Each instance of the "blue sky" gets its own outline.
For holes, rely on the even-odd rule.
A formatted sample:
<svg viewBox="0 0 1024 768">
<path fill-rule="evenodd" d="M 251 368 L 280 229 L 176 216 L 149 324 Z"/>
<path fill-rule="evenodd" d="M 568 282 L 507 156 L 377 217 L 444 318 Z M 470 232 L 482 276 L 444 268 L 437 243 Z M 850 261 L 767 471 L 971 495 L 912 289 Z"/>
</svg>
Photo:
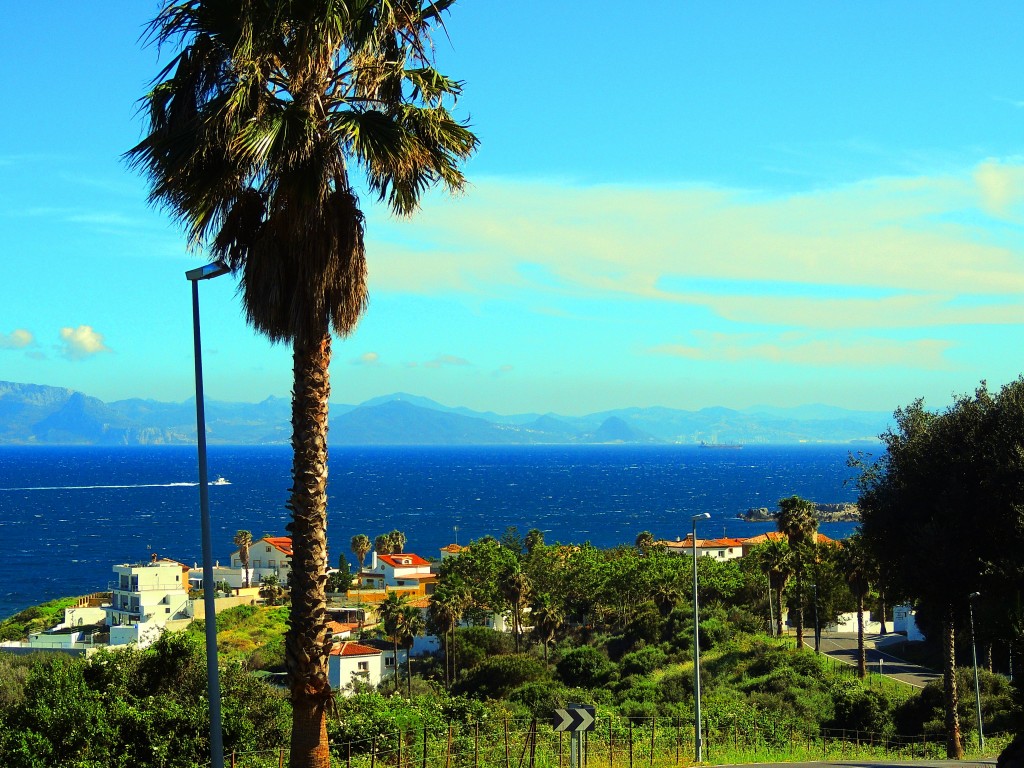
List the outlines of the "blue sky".
<svg viewBox="0 0 1024 768">
<path fill-rule="evenodd" d="M 441 69 L 467 82 L 460 106 L 483 141 L 467 170 L 472 186 L 463 196 L 430 195 L 416 218 L 398 222 L 367 198 L 371 306 L 356 332 L 334 346 L 333 400 L 350 403 L 398 390 L 498 412 L 551 411 L 573 414 L 633 405 L 682 407 L 819 404 L 888 411 L 919 396 L 938 408 L 984 379 L 996 386 L 1019 376 L 1024 315 L 1024 95 L 1019 38 L 1024 9 L 1019 3 L 885 3 L 537 2 L 500 3 L 463 0 L 436 41 Z M 4 118 L 0 125 L 0 300 L 0 379 L 71 387 L 108 400 L 137 397 L 182 401 L 193 393 L 190 296 L 184 270 L 205 262 L 161 211 L 146 206 L 146 186 L 119 158 L 142 134 L 135 103 L 158 68 L 157 52 L 139 47 L 139 33 L 158 7 L 147 0 L 10 5 L 0 32 Z M 207 396 L 252 401 L 290 392 L 290 354 L 246 328 L 230 277 L 201 285 Z"/>
</svg>

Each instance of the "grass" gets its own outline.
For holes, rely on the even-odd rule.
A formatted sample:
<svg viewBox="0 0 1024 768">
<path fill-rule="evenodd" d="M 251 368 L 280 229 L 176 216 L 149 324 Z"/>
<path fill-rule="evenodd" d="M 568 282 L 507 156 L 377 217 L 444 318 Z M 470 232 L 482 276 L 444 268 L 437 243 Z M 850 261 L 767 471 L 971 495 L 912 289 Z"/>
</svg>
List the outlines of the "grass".
<svg viewBox="0 0 1024 768">
<path fill-rule="evenodd" d="M 225 610 L 217 615 L 218 655 L 222 664 L 233 664 L 242 663 L 254 669 L 273 669 L 283 662 L 283 642 L 287 624 L 288 608 L 283 606 L 272 607 L 244 605 Z M 195 635 L 205 642 L 205 621 L 197 620 L 190 625 L 186 631 Z"/>
</svg>

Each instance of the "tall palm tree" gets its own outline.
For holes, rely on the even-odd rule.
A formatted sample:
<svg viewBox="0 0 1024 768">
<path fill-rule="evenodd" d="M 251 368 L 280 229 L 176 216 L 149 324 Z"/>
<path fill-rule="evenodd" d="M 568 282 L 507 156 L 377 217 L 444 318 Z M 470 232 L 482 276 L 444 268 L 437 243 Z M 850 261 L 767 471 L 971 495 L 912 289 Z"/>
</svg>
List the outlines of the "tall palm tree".
<svg viewBox="0 0 1024 768">
<path fill-rule="evenodd" d="M 412 677 L 411 664 L 412 649 L 416 638 L 425 631 L 425 622 L 419 609 L 411 605 L 407 605 L 402 608 L 399 618 L 399 631 L 401 639 L 401 643 L 407 654 L 406 658 L 407 664 L 407 688 L 408 698 L 411 702 L 412 695 L 411 684 Z"/>
<path fill-rule="evenodd" d="M 791 550 L 794 556 L 797 591 L 796 598 L 796 625 L 797 633 L 796 642 L 798 650 L 804 647 L 804 626 L 802 586 L 804 566 L 815 545 L 818 526 L 818 521 L 813 503 L 796 495 L 779 501 L 780 510 L 777 520 L 778 531 L 786 535 Z"/>
<path fill-rule="evenodd" d="M 233 539 L 233 543 L 239 547 L 239 556 L 244 572 L 244 583 L 246 588 L 250 587 L 249 554 L 249 549 L 253 542 L 251 531 L 245 530 L 238 530 Z"/>
<path fill-rule="evenodd" d="M 866 653 L 864 637 L 864 620 L 865 598 L 870 587 L 870 579 L 877 568 L 872 555 L 862 535 L 859 531 L 842 542 L 840 553 L 841 562 L 845 578 L 856 598 L 858 615 L 858 651 L 857 674 L 862 679 L 866 677 Z"/>
<path fill-rule="evenodd" d="M 389 534 L 381 534 L 375 537 L 373 549 L 379 554 L 390 554 L 394 551 L 392 541 Z"/>
<path fill-rule="evenodd" d="M 403 634 L 402 622 L 404 609 L 408 606 L 407 598 L 402 596 L 395 592 L 390 592 L 384 600 L 379 604 L 377 613 L 382 625 L 383 633 L 392 640 L 394 649 L 395 687 L 395 693 L 399 691 L 399 682 L 398 650 Z"/>
<path fill-rule="evenodd" d="M 448 112 L 462 84 L 436 71 L 430 34 L 454 0 L 332 0 L 241 2 L 234 0 L 169 0 L 150 25 L 150 41 L 179 48 L 144 99 L 149 132 L 126 156 L 151 179 L 150 201 L 164 206 L 183 223 L 193 246 L 206 247 L 238 276 L 243 306 L 250 324 L 273 341 L 291 343 L 293 355 L 292 445 L 294 453 L 289 501 L 293 547 L 293 602 L 285 645 L 293 712 L 290 766 L 323 768 L 329 761 L 325 713 L 331 697 L 326 665 L 330 644 L 325 627 L 327 426 L 332 331 L 343 338 L 353 330 L 367 303 L 362 211 L 348 174 L 354 164 L 365 171 L 368 188 L 399 215 L 412 215 L 424 191 L 436 185 L 459 191 L 465 183 L 458 165 L 476 149 L 477 138 Z"/>
<path fill-rule="evenodd" d="M 554 599 L 550 593 L 542 593 L 535 596 L 531 611 L 531 618 L 534 633 L 542 644 L 545 663 L 548 659 L 548 646 L 554 639 L 557 631 L 564 622 L 564 613 L 562 609 Z"/>
<path fill-rule="evenodd" d="M 405 534 L 401 531 L 396 529 L 390 532 L 387 536 L 390 543 L 391 553 L 394 554 L 403 553 L 407 539 Z"/>
</svg>

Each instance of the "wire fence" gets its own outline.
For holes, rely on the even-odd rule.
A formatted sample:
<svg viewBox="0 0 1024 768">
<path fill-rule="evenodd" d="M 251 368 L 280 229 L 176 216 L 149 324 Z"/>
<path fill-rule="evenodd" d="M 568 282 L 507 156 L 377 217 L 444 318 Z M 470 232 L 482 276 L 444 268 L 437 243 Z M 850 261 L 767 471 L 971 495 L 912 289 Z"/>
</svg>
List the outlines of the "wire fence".
<svg viewBox="0 0 1024 768">
<path fill-rule="evenodd" d="M 453 723 L 441 728 L 413 727 L 397 732 L 331 744 L 330 768 L 569 768 L 569 733 L 553 731 L 551 720 L 535 718 Z M 781 727 L 759 728 L 709 726 L 703 733 L 703 763 L 726 764 L 785 761 L 889 759 L 943 759 L 947 755 L 944 735 L 895 736 L 840 729 L 823 729 L 815 732 Z M 594 730 L 582 734 L 582 762 L 588 768 L 663 768 L 694 765 L 693 722 L 679 718 L 603 718 L 596 720 Z M 283 768 L 288 765 L 288 747 L 282 746 L 270 749 L 226 755 L 225 763 L 232 768 Z M 986 754 L 996 754 L 1009 741 L 1010 735 L 986 736 Z M 979 756 L 977 745 L 964 744 L 969 754 Z"/>
</svg>

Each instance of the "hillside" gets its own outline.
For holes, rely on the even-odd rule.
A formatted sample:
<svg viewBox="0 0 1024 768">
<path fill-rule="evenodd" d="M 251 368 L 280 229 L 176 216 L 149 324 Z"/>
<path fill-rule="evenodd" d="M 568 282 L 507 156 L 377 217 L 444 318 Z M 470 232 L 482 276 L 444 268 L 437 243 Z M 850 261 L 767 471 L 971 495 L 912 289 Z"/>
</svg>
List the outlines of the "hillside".
<svg viewBox="0 0 1024 768">
<path fill-rule="evenodd" d="M 743 410 L 713 407 L 690 411 L 660 407 L 621 409 L 579 416 L 528 413 L 507 415 L 446 406 L 424 397 L 399 393 L 371 399 L 359 405 L 332 403 L 330 440 L 338 445 L 490 445 L 571 444 L 673 444 L 730 443 L 746 445 L 768 444 L 873 442 L 891 421 L 887 414 L 811 405 L 788 409 L 759 407 Z M 195 441 L 195 400 L 172 403 L 138 398 L 109 402 L 66 388 L 0 381 L 0 445 L 124 445 L 189 444 Z M 290 402 L 285 398 L 269 397 L 257 404 L 206 400 L 208 440 L 211 444 L 286 444 L 290 438 Z"/>
</svg>

